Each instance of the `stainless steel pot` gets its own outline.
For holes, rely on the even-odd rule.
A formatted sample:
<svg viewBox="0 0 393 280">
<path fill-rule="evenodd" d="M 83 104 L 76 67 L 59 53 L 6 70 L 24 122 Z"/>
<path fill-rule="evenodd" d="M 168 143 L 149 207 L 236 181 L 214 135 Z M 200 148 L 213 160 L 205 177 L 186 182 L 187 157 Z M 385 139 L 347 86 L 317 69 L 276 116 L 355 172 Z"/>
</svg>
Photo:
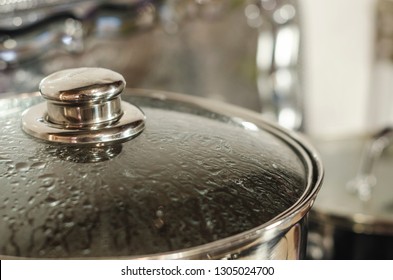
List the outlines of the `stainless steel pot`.
<svg viewBox="0 0 393 280">
<path fill-rule="evenodd" d="M 393 137 L 392 129 L 385 129 L 371 137 L 354 137 L 343 139 L 315 141 L 325 165 L 327 172 L 324 189 L 320 193 L 310 216 L 310 227 L 308 253 L 308 257 L 314 259 L 392 259 L 393 233 L 393 194 L 390 182 L 393 180 L 392 175 L 393 157 L 388 148 L 391 144 Z"/>
<path fill-rule="evenodd" d="M 247 110 L 206 100 L 163 92 L 126 89 L 119 98 L 126 84 L 122 76 L 109 70 L 98 68 L 83 68 L 60 71 L 51 75 L 41 82 L 40 91 L 46 102 L 36 93 L 19 95 L 1 99 L 0 105 L 2 134 L 0 138 L 1 151 L 0 158 L 0 195 L 2 203 L 0 210 L 0 252 L 1 258 L 126 258 L 185 259 L 297 259 L 304 257 L 307 231 L 307 215 L 320 187 L 323 174 L 320 161 L 313 148 L 297 135 L 266 122 L 258 115 Z"/>
</svg>

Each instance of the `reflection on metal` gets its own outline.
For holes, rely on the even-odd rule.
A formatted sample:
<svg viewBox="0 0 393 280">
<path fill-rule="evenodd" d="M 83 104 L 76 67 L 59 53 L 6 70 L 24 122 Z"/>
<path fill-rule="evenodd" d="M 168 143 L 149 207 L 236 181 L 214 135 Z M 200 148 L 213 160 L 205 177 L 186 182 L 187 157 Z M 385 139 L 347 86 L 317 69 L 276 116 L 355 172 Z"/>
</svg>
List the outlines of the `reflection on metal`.
<svg viewBox="0 0 393 280">
<path fill-rule="evenodd" d="M 18 1 L 10 1 L 0 2 L 0 69 L 26 61 L 40 56 L 49 50 L 60 48 L 69 52 L 82 52 L 84 48 L 83 43 L 90 34 L 100 38 L 112 38 L 117 35 L 122 35 L 134 33 L 160 25 L 168 34 L 177 33 L 184 21 L 195 16 L 208 17 L 213 17 L 221 13 L 227 5 L 234 1 L 212 0 L 203 1 L 197 0 L 170 0 L 164 1 L 154 0 L 112 1 L 108 0 L 104 1 L 80 0 L 68 1 L 60 0 L 50 1 L 30 0 Z"/>
<path fill-rule="evenodd" d="M 25 132 L 35 137 L 52 142 L 72 144 L 91 144 L 100 146 L 111 143 L 128 140 L 140 134 L 145 126 L 145 115 L 140 109 L 128 103 L 121 101 L 120 95 L 125 87 L 125 80 L 121 75 L 108 69 L 98 68 L 79 68 L 65 70 L 54 73 L 42 80 L 40 84 L 40 93 L 48 102 L 36 105 L 26 110 L 22 115 L 22 127 Z"/>
<path fill-rule="evenodd" d="M 303 125 L 303 103 L 299 85 L 299 75 L 298 70 L 299 54 L 300 36 L 297 1 L 287 0 L 262 0 L 248 5 L 245 12 L 251 26 L 259 28 L 259 35 L 257 55 L 258 87 L 261 100 L 262 100 L 262 112 L 270 118 L 277 120 L 279 124 L 287 128 L 297 130 L 301 130 Z M 260 8 L 260 13 L 256 9 L 258 4 Z"/>
<path fill-rule="evenodd" d="M 379 0 L 377 7 L 377 15 L 376 19 L 377 19 L 376 25 L 377 30 L 376 39 L 376 54 L 378 59 L 386 59 L 393 60 L 393 0 Z"/>
<path fill-rule="evenodd" d="M 0 73 L 0 92 L 23 92 L 33 90 L 44 75 L 63 69 L 84 66 L 94 67 L 98 66 L 109 67 L 122 72 L 133 87 L 150 87 L 211 97 L 255 110 L 261 110 L 287 128 L 301 129 L 303 109 L 299 86 L 298 67 L 298 58 L 300 39 L 298 18 L 299 14 L 296 0 L 250 0 L 246 1 L 230 0 L 147 0 L 111 0 L 96 1 L 88 0 L 34 0 L 14 1 L 0 2 L 0 70 L 10 70 Z M 224 18 L 221 23 L 210 26 L 208 32 L 198 19 L 209 19 Z M 183 26 L 190 19 L 195 25 L 188 29 Z M 240 11 L 240 16 L 233 16 L 236 9 Z M 177 36 L 162 36 L 166 34 Z M 174 64 L 174 59 L 180 63 Z"/>
<path fill-rule="evenodd" d="M 88 0 L 82 1 L 64 1 L 60 0 L 50 1 L 7 1 L 0 5 L 0 67 L 16 66 L 23 62 L 38 58 L 47 52 L 60 49 L 66 52 L 79 53 L 83 51 L 86 38 L 90 35 L 110 36 L 130 29 L 134 32 L 151 26 L 153 22 L 152 17 L 151 1 L 92 1 Z"/>
</svg>

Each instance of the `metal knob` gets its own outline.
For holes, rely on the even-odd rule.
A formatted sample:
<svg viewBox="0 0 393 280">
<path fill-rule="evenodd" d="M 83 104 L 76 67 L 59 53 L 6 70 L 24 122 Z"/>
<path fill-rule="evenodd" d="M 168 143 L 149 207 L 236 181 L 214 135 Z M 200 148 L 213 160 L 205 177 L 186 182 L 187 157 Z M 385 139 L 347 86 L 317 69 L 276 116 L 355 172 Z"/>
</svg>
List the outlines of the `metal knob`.
<svg viewBox="0 0 393 280">
<path fill-rule="evenodd" d="M 104 144 L 129 139 L 139 134 L 144 128 L 145 114 L 138 108 L 128 103 L 121 101 L 120 95 L 126 84 L 123 76 L 110 70 L 101 68 L 77 68 L 60 71 L 52 74 L 41 81 L 39 88 L 41 94 L 48 102 L 33 106 L 24 112 L 22 118 L 22 127 L 25 132 L 38 138 L 54 142 L 81 144 Z"/>
</svg>

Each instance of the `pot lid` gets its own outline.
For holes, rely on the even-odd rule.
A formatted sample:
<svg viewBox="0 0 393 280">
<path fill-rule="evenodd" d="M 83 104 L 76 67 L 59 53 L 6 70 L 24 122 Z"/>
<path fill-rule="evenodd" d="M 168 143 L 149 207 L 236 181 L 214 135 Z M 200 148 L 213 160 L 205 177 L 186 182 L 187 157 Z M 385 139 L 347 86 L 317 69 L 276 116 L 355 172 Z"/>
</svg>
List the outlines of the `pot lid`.
<svg viewBox="0 0 393 280">
<path fill-rule="evenodd" d="M 381 145 L 381 140 L 386 142 L 386 137 L 392 137 L 387 134 L 392 132 L 386 131 L 373 137 L 361 136 L 332 140 L 315 140 L 314 142 L 320 153 L 327 171 L 324 183 L 324 187 L 319 194 L 312 211 L 311 220 L 321 224 L 332 224 L 358 233 L 392 235 L 393 231 L 393 192 L 391 185 L 393 178 L 392 170 L 393 164 L 393 155 L 391 150 L 385 149 L 388 143 Z"/>
<path fill-rule="evenodd" d="M 46 110 L 38 93 L 2 99 L 0 105 L 0 126 L 3 132 L 0 138 L 0 194 L 1 198 L 0 215 L 0 255 L 45 258 L 137 256 L 182 250 L 230 237 L 239 238 L 240 234 L 257 228 L 260 234 L 267 227 L 296 215 L 305 204 L 309 207 L 319 187 L 322 175 L 320 164 L 315 155 L 293 135 L 263 121 L 258 115 L 236 107 L 186 96 L 160 92 L 125 89 L 120 100 L 115 101 L 125 84 L 121 76 L 108 70 L 84 68 L 53 74 L 41 83 L 41 93 L 48 100 Z M 114 121 L 102 117 L 103 112 L 94 106 L 110 107 L 107 102 L 116 102 Z M 119 125 L 126 114 L 134 116 L 129 123 L 120 125 L 115 131 L 124 129 L 128 132 L 110 138 L 111 127 Z M 85 110 L 88 105 L 90 112 L 75 118 L 75 107 Z M 84 78 L 92 75 L 99 79 L 92 85 L 84 84 Z M 103 99 L 96 92 L 106 88 L 112 97 Z M 68 99 L 72 94 L 80 97 L 78 101 Z M 21 130 L 21 113 L 28 108 L 24 113 L 22 127 L 27 133 Z M 44 128 L 50 131 L 35 133 Z M 69 109 L 73 114 L 65 114 Z M 74 81 L 76 76 L 80 83 Z"/>
</svg>

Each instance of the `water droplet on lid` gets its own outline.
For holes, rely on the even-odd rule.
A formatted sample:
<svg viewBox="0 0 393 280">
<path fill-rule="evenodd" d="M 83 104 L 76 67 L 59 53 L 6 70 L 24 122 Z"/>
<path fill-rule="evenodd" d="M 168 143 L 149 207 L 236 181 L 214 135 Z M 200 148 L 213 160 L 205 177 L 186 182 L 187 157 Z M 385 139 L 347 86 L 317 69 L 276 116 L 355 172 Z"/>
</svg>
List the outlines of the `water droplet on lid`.
<svg viewBox="0 0 393 280">
<path fill-rule="evenodd" d="M 162 218 L 164 216 L 164 212 L 163 209 L 159 209 L 156 211 L 156 215 L 158 218 Z"/>
<path fill-rule="evenodd" d="M 4 154 L 0 154 L 0 162 L 3 161 L 8 161 L 11 159 L 9 158 L 5 155 Z"/>
<path fill-rule="evenodd" d="M 34 195 L 33 197 L 32 195 L 28 200 L 28 204 L 30 204 L 30 205 L 34 203 L 35 199 Z"/>
<path fill-rule="evenodd" d="M 52 207 L 56 206 L 61 202 L 55 198 L 51 196 L 48 196 L 45 200 L 46 203 L 48 203 L 48 205 Z"/>
<path fill-rule="evenodd" d="M 38 177 L 40 179 L 42 179 L 42 183 L 41 187 L 42 187 L 48 190 L 48 191 L 52 190 L 55 186 L 55 179 L 53 174 L 45 174 Z"/>
<path fill-rule="evenodd" d="M 93 207 L 90 201 L 89 200 L 85 200 L 83 203 L 83 208 L 88 209 L 94 208 Z"/>
<path fill-rule="evenodd" d="M 35 162 L 37 163 L 33 163 L 31 166 L 31 168 L 38 169 L 43 169 L 46 165 L 46 163 L 44 162 Z"/>
<path fill-rule="evenodd" d="M 24 162 L 20 162 L 15 165 L 15 169 L 20 172 L 27 172 L 30 168 L 29 164 Z"/>
<path fill-rule="evenodd" d="M 40 176 L 37 178 L 45 180 L 46 179 L 54 179 L 55 175 L 53 174 L 45 174 Z"/>
<path fill-rule="evenodd" d="M 67 228 L 70 228 L 74 226 L 76 224 L 72 221 L 70 222 L 63 223 L 65 224 L 63 225 Z"/>
<path fill-rule="evenodd" d="M 240 185 L 244 184 L 243 183 L 243 180 L 241 179 L 236 179 L 234 180 L 235 184 Z"/>
<path fill-rule="evenodd" d="M 19 182 L 17 181 L 12 181 L 11 184 L 11 186 L 15 187 L 13 186 L 18 186 L 19 184 Z"/>
</svg>

